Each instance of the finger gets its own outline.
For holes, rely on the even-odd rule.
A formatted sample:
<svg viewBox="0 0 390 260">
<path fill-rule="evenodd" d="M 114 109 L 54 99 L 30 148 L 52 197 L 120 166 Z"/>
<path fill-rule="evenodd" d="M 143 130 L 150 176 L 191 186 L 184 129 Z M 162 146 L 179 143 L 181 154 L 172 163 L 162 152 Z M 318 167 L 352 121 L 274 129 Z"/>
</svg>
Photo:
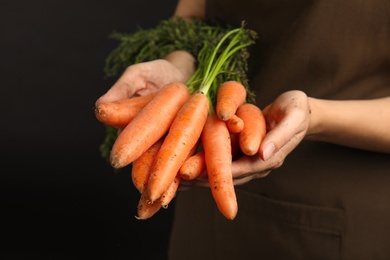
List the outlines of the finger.
<svg viewBox="0 0 390 260">
<path fill-rule="evenodd" d="M 189 181 L 185 180 L 182 179 L 182 180 L 179 187 L 180 190 L 186 190 L 190 188 L 197 187 L 210 187 L 208 179 L 197 179 Z"/>
<path fill-rule="evenodd" d="M 193 181 L 193 185 L 197 187 L 210 187 L 209 180 L 207 179 L 197 179 Z"/>
<path fill-rule="evenodd" d="M 265 171 L 249 175 L 244 177 L 239 178 L 235 178 L 234 177 L 233 182 L 235 186 L 242 185 L 251 181 L 255 179 L 263 178 L 267 176 L 271 171 L 269 170 L 265 170 Z"/>
<path fill-rule="evenodd" d="M 128 98 L 132 97 L 135 93 L 135 89 L 127 82 L 123 79 L 119 79 L 110 89 L 95 102 L 95 106 L 97 106 L 102 103 L 111 102 Z"/>
<path fill-rule="evenodd" d="M 194 183 L 192 181 L 188 181 L 181 179 L 178 189 L 178 191 L 182 191 L 187 190 L 194 186 Z"/>
<path fill-rule="evenodd" d="M 132 97 L 139 89 L 145 88 L 145 84 L 143 79 L 140 75 L 142 71 L 141 65 L 136 66 L 132 66 L 128 67 L 118 79 L 105 94 L 100 97 L 96 102 L 96 105 L 107 102 L 111 102 Z"/>
<path fill-rule="evenodd" d="M 307 129 L 306 124 L 306 115 L 304 111 L 296 109 L 292 111 L 287 115 L 279 122 L 275 122 L 271 120 L 268 124 L 270 125 L 270 129 L 263 140 L 260 146 L 259 154 L 262 159 L 266 161 L 272 156 L 280 149 L 288 144 L 289 144 L 293 147 L 291 144 L 298 144 L 303 138 Z"/>
<path fill-rule="evenodd" d="M 249 176 L 250 175 L 261 173 L 268 171 L 271 169 L 275 168 L 274 162 L 272 161 L 265 161 L 261 159 L 258 155 L 253 155 L 255 156 L 243 156 L 240 158 L 232 162 L 232 174 L 234 179 L 237 179 Z"/>
</svg>

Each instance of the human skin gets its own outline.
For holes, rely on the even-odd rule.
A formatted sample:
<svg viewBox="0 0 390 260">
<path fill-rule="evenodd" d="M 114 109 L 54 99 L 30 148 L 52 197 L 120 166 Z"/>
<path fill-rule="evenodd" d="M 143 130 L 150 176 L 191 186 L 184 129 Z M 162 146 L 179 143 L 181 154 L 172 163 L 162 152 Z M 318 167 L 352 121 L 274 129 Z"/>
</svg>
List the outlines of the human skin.
<svg viewBox="0 0 390 260">
<path fill-rule="evenodd" d="M 327 100 L 308 97 L 304 92 L 297 90 L 292 90 L 281 94 L 270 104 L 262 109 L 267 123 L 267 133 L 260 147 L 259 156 L 244 156 L 233 162 L 232 171 L 235 185 L 240 185 L 255 179 L 265 177 L 273 170 L 281 166 L 286 158 L 299 144 L 302 140 L 321 141 L 363 150 L 384 153 L 390 153 L 390 97 L 366 100 Z M 96 104 L 128 98 L 134 95 L 144 95 L 161 87 L 170 82 L 175 81 L 185 82 L 195 70 L 195 59 L 188 53 L 184 51 L 175 51 L 163 59 L 137 64 L 130 66 L 110 89 L 96 101 Z M 180 0 L 178 4 L 174 15 L 186 18 L 195 17 L 204 18 L 205 0 Z M 192 185 L 207 186 L 209 182 L 202 180 L 191 182 L 183 181 L 183 185 Z"/>
</svg>

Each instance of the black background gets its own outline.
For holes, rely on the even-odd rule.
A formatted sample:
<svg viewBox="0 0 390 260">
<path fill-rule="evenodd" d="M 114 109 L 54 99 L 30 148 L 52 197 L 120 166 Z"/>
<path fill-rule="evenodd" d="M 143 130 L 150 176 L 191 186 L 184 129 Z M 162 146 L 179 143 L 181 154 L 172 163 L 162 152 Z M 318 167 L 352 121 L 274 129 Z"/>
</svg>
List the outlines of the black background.
<svg viewBox="0 0 390 260">
<path fill-rule="evenodd" d="M 95 100 L 110 87 L 115 79 L 104 77 L 103 66 L 108 53 L 119 43 L 107 37 L 114 31 L 131 32 L 139 26 L 146 28 L 155 25 L 159 20 L 169 18 L 177 1 L 171 0 L 138 1 L 120 0 L 103 1 L 97 0 L 57 0 L 15 1 L 0 2 L 0 133 L 1 161 L 0 194 L 1 210 L 0 235 L 2 239 L 0 246 L 0 258 L 8 259 L 165 259 L 174 202 L 169 209 L 159 212 L 149 220 L 141 221 L 134 218 L 139 197 L 131 182 L 130 169 L 126 168 L 117 175 L 100 155 L 99 148 L 105 135 L 104 128 L 94 117 L 93 108 Z"/>
</svg>

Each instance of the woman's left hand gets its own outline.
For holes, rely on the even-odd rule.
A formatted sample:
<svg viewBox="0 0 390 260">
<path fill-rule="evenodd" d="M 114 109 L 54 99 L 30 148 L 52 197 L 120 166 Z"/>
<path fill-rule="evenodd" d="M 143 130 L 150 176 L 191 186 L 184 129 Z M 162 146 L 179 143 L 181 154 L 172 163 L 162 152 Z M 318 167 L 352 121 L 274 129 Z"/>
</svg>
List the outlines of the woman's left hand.
<svg viewBox="0 0 390 260">
<path fill-rule="evenodd" d="M 262 178 L 268 175 L 272 170 L 281 167 L 289 153 L 293 151 L 306 135 L 310 124 L 311 113 L 307 95 L 301 91 L 294 90 L 283 93 L 273 102 L 263 110 L 267 125 L 267 133 L 260 146 L 259 154 L 252 156 L 243 156 L 232 162 L 232 172 L 235 185 L 241 185 L 255 179 Z M 192 183 L 184 182 L 183 185 L 208 186 L 208 181 L 204 179 L 199 179 Z"/>
</svg>

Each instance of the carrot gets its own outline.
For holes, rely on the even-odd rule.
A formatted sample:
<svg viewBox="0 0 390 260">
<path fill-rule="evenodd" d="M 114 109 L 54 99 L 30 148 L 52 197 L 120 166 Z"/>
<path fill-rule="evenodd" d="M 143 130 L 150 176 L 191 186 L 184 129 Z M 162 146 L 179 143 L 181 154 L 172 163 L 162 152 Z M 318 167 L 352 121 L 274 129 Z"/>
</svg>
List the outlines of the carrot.
<svg viewBox="0 0 390 260">
<path fill-rule="evenodd" d="M 144 96 L 139 96 L 127 99 L 120 100 L 112 102 L 103 103 L 98 105 L 95 109 L 95 115 L 98 120 L 104 124 L 118 128 L 123 128 L 132 120 L 149 101 L 157 95 L 157 91 L 156 91 Z"/>
<path fill-rule="evenodd" d="M 218 118 L 216 114 L 210 114 L 205 124 L 201 138 L 205 153 L 205 158 L 211 192 L 219 210 L 226 218 L 231 220 L 235 218 L 238 210 L 238 206 L 234 187 L 231 168 L 232 164 L 231 144 L 229 132 L 225 123 Z"/>
<path fill-rule="evenodd" d="M 180 178 L 179 174 L 178 172 L 174 180 L 168 188 L 159 199 L 160 203 L 163 208 L 167 208 L 169 206 L 168 205 L 176 195 L 176 193 L 179 187 L 181 180 L 181 176 Z M 197 149 L 200 142 L 199 139 L 198 141 L 193 147 L 187 157 L 187 159 L 193 155 Z"/>
<path fill-rule="evenodd" d="M 142 107 L 131 107 L 118 104 L 109 102 L 111 103 L 104 103 L 99 105 L 95 110 L 95 114 L 97 119 L 103 124 L 117 128 L 124 128 L 142 109 Z"/>
<path fill-rule="evenodd" d="M 191 95 L 188 88 L 184 84 L 177 82 L 164 86 L 158 93 L 134 118 L 121 132 L 115 141 L 112 147 L 110 157 L 111 165 L 115 168 L 121 168 L 131 163 L 147 150 L 167 132 L 177 113 L 190 96 Z"/>
<path fill-rule="evenodd" d="M 240 82 L 236 81 L 226 81 L 219 86 L 217 93 L 216 110 L 215 110 L 217 115 L 221 120 L 225 121 L 231 118 L 235 114 L 238 107 L 244 103 L 246 98 L 246 90 L 244 86 Z"/>
<path fill-rule="evenodd" d="M 152 163 L 159 148 L 160 148 L 163 141 L 163 137 L 160 140 L 155 143 L 145 152 L 136 159 L 134 161 L 132 165 L 132 170 L 131 174 L 132 176 L 132 181 L 134 185 L 140 193 L 143 193 L 146 189 L 152 164 Z"/>
<path fill-rule="evenodd" d="M 179 170 L 179 174 L 182 179 L 187 180 L 193 180 L 197 178 L 200 174 L 206 170 L 205 158 L 205 154 L 204 150 L 202 150 L 187 159 L 180 168 Z"/>
<path fill-rule="evenodd" d="M 162 207 L 164 208 L 168 208 L 168 205 L 176 195 L 177 190 L 180 184 L 181 178 L 179 175 L 176 175 L 175 179 L 174 177 L 174 180 L 168 188 L 163 194 L 160 198 L 159 201 Z M 156 201 L 155 203 L 157 203 Z"/>
<path fill-rule="evenodd" d="M 231 118 L 226 121 L 226 123 L 230 133 L 237 133 L 241 132 L 244 127 L 244 123 L 242 119 L 240 118 L 235 114 L 233 114 Z"/>
<path fill-rule="evenodd" d="M 169 187 L 164 193 L 159 200 L 154 202 L 155 203 L 150 203 L 150 202 L 147 197 L 143 194 L 142 193 L 139 202 L 137 206 L 137 214 L 136 218 L 140 220 L 145 220 L 151 217 L 156 213 L 162 208 L 168 208 L 169 203 L 170 203 L 175 196 L 180 183 L 181 178 L 177 175 L 172 183 Z"/>
<path fill-rule="evenodd" d="M 261 110 L 255 104 L 245 103 L 239 107 L 236 114 L 244 121 L 244 128 L 239 134 L 239 142 L 240 148 L 244 154 L 251 156 L 258 153 L 260 145 L 265 136 L 266 132 L 266 126 L 265 119 Z"/>
<path fill-rule="evenodd" d="M 148 199 L 142 193 L 137 206 L 137 214 L 135 217 L 136 219 L 141 220 L 145 220 L 150 218 L 151 217 L 160 210 L 162 206 L 161 205 L 160 203 L 152 203 L 154 204 L 149 203 Z"/>
<path fill-rule="evenodd" d="M 193 180 L 197 178 L 206 179 L 207 179 L 206 165 L 205 160 L 205 154 L 204 150 L 200 150 L 200 151 L 187 159 L 183 164 L 179 171 L 179 173 L 182 178 L 182 179 L 189 180 Z M 233 159 L 236 155 L 238 155 L 240 151 L 238 139 L 238 134 L 232 133 L 230 133 L 231 147 L 231 151 Z"/>
<path fill-rule="evenodd" d="M 209 111 L 209 101 L 206 95 L 198 91 L 193 93 L 188 100 L 179 111 L 170 128 L 157 154 L 152 167 L 146 192 L 151 202 L 153 202 L 159 198 L 167 189 L 174 179 L 184 161 L 186 160 L 191 150 L 197 143 L 199 139 Z"/>
</svg>

